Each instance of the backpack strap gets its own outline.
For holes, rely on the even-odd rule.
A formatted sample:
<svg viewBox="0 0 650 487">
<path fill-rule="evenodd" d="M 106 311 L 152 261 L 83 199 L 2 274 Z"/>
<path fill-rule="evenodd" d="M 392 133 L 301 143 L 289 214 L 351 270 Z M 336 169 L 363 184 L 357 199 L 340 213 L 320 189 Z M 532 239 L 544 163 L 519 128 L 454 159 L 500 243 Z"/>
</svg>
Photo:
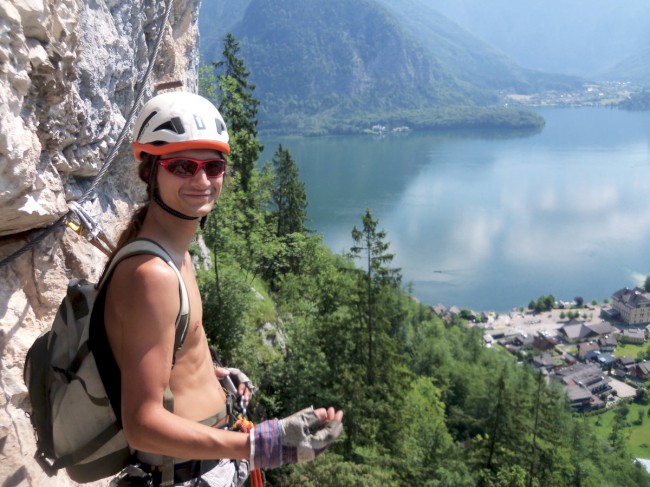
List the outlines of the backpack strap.
<svg viewBox="0 0 650 487">
<path fill-rule="evenodd" d="M 174 362 L 176 351 L 181 347 L 187 333 L 189 326 L 189 300 L 188 293 L 180 272 L 169 255 L 162 246 L 152 240 L 143 238 L 134 240 L 123 247 L 119 250 L 112 260 L 111 263 L 98 287 L 100 291 L 110 278 L 116 266 L 123 260 L 132 256 L 146 254 L 157 256 L 166 262 L 175 272 L 178 278 L 181 303 L 179 313 L 176 319 L 176 330 L 174 348 Z"/>
</svg>

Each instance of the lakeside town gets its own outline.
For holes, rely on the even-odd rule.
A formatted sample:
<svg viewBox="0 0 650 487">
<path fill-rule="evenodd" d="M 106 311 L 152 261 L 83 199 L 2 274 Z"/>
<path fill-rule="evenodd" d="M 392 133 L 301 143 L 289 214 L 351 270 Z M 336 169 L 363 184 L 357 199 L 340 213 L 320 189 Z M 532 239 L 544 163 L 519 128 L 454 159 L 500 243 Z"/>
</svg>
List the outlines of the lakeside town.
<svg viewBox="0 0 650 487">
<path fill-rule="evenodd" d="M 633 289 L 623 288 L 613 293 L 611 299 L 602 304 L 583 302 L 580 297 L 570 302 L 556 301 L 544 309 L 514 309 L 505 314 L 490 312 L 476 312 L 438 305 L 432 307 L 433 311 L 447 321 L 459 317 L 467 320 L 470 326 L 481 327 L 484 331 L 483 338 L 486 347 L 500 346 L 523 361 L 529 363 L 545 376 L 548 383 L 555 382 L 563 388 L 573 409 L 579 412 L 589 412 L 613 406 L 621 399 L 634 399 L 650 377 L 650 362 L 638 357 L 638 351 L 646 352 L 643 347 L 650 334 L 650 291 L 637 287 Z M 637 356 L 627 356 L 619 352 L 628 344 L 637 345 Z"/>
<path fill-rule="evenodd" d="M 622 101 L 628 99 L 635 92 L 639 91 L 639 88 L 629 81 L 604 81 L 599 83 L 592 82 L 584 83 L 580 89 L 570 91 L 556 90 L 550 90 L 526 95 L 520 94 L 502 93 L 503 100 L 508 104 L 527 106 L 570 106 L 574 107 L 603 106 L 615 106 Z"/>
</svg>

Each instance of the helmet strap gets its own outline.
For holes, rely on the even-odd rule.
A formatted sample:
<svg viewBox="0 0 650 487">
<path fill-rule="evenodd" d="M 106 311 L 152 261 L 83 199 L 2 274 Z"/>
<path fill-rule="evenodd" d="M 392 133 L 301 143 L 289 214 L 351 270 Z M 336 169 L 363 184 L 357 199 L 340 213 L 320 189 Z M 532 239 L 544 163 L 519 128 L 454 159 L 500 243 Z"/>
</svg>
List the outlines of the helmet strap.
<svg viewBox="0 0 650 487">
<path fill-rule="evenodd" d="M 171 215 L 181 219 L 188 220 L 196 220 L 200 218 L 186 215 L 178 211 L 173 209 L 163 202 L 158 193 L 158 191 L 153 191 L 153 200 L 164 210 Z"/>
<path fill-rule="evenodd" d="M 157 190 L 154 186 L 156 177 L 159 157 L 155 157 L 152 161 L 151 171 L 148 186 L 152 199 L 165 211 L 178 218 L 186 220 L 194 220 L 199 219 L 199 217 L 194 217 L 186 215 L 170 207 L 165 203 L 162 200 Z M 200 218 L 200 229 L 203 230 L 205 226 L 207 218 L 207 215 Z"/>
</svg>

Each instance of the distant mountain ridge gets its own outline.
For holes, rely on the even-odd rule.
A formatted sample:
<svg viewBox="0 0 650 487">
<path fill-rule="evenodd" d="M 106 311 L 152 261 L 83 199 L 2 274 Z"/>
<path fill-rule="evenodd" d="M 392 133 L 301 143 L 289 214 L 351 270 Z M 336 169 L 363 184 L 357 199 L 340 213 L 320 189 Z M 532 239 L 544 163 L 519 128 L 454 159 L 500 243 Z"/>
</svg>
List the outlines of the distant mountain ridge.
<svg viewBox="0 0 650 487">
<path fill-rule="evenodd" d="M 277 129 L 309 131 L 353 131 L 363 124 L 363 119 L 412 121 L 419 117 L 435 119 L 434 111 L 444 109 L 449 125 L 464 125 L 472 115 L 466 110 L 450 113 L 449 107 L 485 106 L 499 103 L 498 90 L 520 90 L 527 92 L 535 88 L 535 73 L 519 67 L 504 55 L 486 46 L 431 9 L 426 12 L 426 26 L 418 30 L 401 14 L 392 10 L 382 0 L 250 0 L 239 21 L 228 18 L 233 33 L 240 43 L 242 56 L 251 72 L 251 81 L 257 85 L 255 95 L 261 100 L 260 125 Z M 203 17 L 199 24 L 202 36 L 201 51 L 204 62 L 220 58 L 222 47 L 220 37 L 212 26 L 220 22 Z M 223 0 L 212 5 L 200 15 L 228 12 L 229 1 Z M 516 112 L 517 124 L 530 122 Z M 482 112 L 482 123 L 489 125 L 489 118 Z M 500 112 L 501 124 L 509 115 Z M 429 120 L 424 125 L 436 122 Z"/>
<path fill-rule="evenodd" d="M 622 60 L 614 66 L 608 69 L 603 70 L 595 75 L 598 79 L 623 80 L 630 81 L 645 86 L 650 87 L 650 47 L 629 56 Z"/>
<path fill-rule="evenodd" d="M 548 72 L 564 73 L 591 79 L 600 77 L 610 68 L 630 56 L 636 56 L 650 44 L 650 2 L 646 0 L 626 0 L 622 2 L 606 0 L 427 0 L 427 4 L 458 24 L 481 40 L 505 52 L 523 66 Z M 412 0 L 387 0 L 397 9 L 406 8 Z"/>
</svg>

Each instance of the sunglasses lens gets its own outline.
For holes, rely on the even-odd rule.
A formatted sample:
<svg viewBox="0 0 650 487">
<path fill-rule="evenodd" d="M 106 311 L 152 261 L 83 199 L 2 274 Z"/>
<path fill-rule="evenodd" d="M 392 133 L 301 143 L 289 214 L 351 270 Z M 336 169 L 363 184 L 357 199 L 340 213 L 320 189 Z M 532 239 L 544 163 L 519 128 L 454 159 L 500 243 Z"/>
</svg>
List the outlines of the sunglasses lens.
<svg viewBox="0 0 650 487">
<path fill-rule="evenodd" d="M 178 177 L 187 178 L 192 177 L 197 174 L 199 169 L 203 168 L 208 178 L 218 178 L 224 174 L 226 167 L 226 161 L 222 159 L 207 160 L 203 161 L 199 160 L 180 158 L 176 158 L 172 159 L 164 160 L 161 163 L 168 171 Z"/>
<path fill-rule="evenodd" d="M 206 161 L 204 165 L 204 169 L 208 178 L 215 178 L 221 176 L 225 171 L 225 167 L 226 163 L 222 160 L 209 160 L 211 161 Z"/>
<path fill-rule="evenodd" d="M 198 168 L 198 164 L 192 160 L 186 159 L 172 159 L 166 167 L 168 171 L 175 175 L 179 177 L 192 177 L 196 173 Z"/>
</svg>

